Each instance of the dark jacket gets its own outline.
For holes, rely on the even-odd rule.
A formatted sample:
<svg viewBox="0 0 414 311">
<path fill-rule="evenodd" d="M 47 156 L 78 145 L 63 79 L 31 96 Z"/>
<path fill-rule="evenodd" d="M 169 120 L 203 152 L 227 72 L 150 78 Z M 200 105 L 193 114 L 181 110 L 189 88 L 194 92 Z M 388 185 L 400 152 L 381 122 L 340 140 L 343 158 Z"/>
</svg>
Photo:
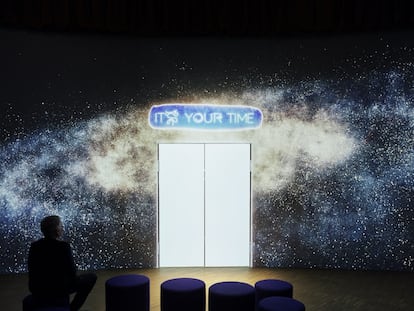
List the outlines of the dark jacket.
<svg viewBox="0 0 414 311">
<path fill-rule="evenodd" d="M 68 294 L 75 285 L 76 269 L 73 259 L 70 245 L 67 242 L 51 239 L 44 238 L 32 243 L 29 252 L 28 262 L 29 278 L 29 290 L 36 295 L 60 296 Z"/>
</svg>

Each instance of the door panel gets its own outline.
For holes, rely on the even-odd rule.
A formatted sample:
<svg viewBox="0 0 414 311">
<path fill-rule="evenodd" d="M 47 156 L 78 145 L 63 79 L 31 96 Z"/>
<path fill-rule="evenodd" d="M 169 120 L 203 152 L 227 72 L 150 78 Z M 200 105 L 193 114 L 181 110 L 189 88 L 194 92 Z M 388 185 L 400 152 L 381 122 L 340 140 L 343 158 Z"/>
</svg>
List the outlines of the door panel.
<svg viewBox="0 0 414 311">
<path fill-rule="evenodd" d="M 159 225 L 160 261 L 159 263 L 161 267 L 173 266 L 204 266 L 204 144 L 159 144 Z"/>
<path fill-rule="evenodd" d="M 206 229 L 205 238 L 205 248 L 206 266 L 249 266 L 250 262 L 250 144 L 206 144 L 205 161 L 206 172 L 205 191 L 206 195 L 205 200 L 205 225 Z"/>
<path fill-rule="evenodd" d="M 159 263 L 160 267 L 201 266 L 250 266 L 250 144 L 159 144 L 159 151 Z"/>
</svg>

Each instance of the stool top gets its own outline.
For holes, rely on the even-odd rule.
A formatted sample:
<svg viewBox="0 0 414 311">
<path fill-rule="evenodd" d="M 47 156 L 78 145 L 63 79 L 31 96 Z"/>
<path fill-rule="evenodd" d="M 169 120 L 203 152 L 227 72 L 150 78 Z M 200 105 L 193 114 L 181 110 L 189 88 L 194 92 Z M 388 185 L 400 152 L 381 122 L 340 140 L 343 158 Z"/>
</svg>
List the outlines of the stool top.
<svg viewBox="0 0 414 311">
<path fill-rule="evenodd" d="M 165 281 L 161 284 L 161 288 L 165 290 L 172 291 L 185 291 L 201 289 L 205 289 L 205 285 L 204 281 L 198 279 L 192 278 L 174 278 L 176 279 L 172 279 Z"/>
<path fill-rule="evenodd" d="M 41 308 L 37 308 L 34 310 L 39 311 L 70 311 L 70 308 L 68 307 L 43 307 Z"/>
<path fill-rule="evenodd" d="M 106 283 L 107 285 L 115 287 L 128 287 L 146 284 L 147 283 L 149 283 L 149 278 L 143 275 L 133 274 L 128 274 L 124 275 L 121 275 L 113 277 L 107 280 Z"/>
<path fill-rule="evenodd" d="M 305 305 L 301 302 L 297 300 L 292 298 L 286 297 L 273 296 L 273 297 L 264 298 L 259 302 L 258 307 L 259 311 L 275 311 L 279 310 L 292 311 L 305 311 Z"/>
<path fill-rule="evenodd" d="M 293 288 L 292 284 L 288 282 L 283 280 L 273 279 L 264 279 L 266 280 L 262 280 L 255 283 L 255 287 L 266 288 Z"/>
<path fill-rule="evenodd" d="M 249 295 L 253 293 L 253 295 L 255 291 L 254 287 L 249 284 L 241 282 L 235 282 L 230 281 L 226 282 L 220 282 L 212 285 L 209 290 L 212 294 L 216 295 L 231 296 L 240 296 Z"/>
</svg>

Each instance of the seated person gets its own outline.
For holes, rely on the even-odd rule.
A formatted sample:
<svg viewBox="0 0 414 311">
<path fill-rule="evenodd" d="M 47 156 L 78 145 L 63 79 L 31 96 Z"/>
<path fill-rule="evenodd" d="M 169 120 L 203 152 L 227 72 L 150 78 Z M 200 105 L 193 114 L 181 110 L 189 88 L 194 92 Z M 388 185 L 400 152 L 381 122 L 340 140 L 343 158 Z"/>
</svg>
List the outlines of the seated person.
<svg viewBox="0 0 414 311">
<path fill-rule="evenodd" d="M 59 301 L 68 301 L 70 294 L 76 293 L 70 305 L 71 311 L 76 311 L 80 309 L 95 284 L 97 277 L 95 273 L 87 273 L 80 275 L 76 275 L 76 267 L 73 260 L 70 244 L 61 240 L 63 233 L 63 227 L 59 216 L 47 216 L 41 222 L 41 228 L 44 238 L 32 243 L 30 247 L 28 260 L 29 280 L 29 289 L 33 295 L 35 302 L 45 303 L 51 303 Z"/>
</svg>

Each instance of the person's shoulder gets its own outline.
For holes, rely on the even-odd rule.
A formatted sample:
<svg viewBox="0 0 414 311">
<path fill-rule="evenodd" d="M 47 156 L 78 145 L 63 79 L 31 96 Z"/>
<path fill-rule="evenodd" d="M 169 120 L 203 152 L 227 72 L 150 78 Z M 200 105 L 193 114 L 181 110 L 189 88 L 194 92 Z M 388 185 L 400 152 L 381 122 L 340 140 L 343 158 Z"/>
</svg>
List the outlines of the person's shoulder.
<svg viewBox="0 0 414 311">
<path fill-rule="evenodd" d="M 66 251 L 70 251 L 71 249 L 70 243 L 66 241 L 60 240 L 54 240 L 55 242 L 55 247 Z"/>
<path fill-rule="evenodd" d="M 62 244 L 62 247 L 69 248 L 70 248 L 70 243 L 66 241 L 58 240 L 56 241 L 58 241 L 61 246 Z"/>
<path fill-rule="evenodd" d="M 55 239 L 54 241 L 57 243 L 61 244 L 62 245 L 69 245 L 69 242 L 62 240 Z"/>
<path fill-rule="evenodd" d="M 35 241 L 34 240 L 31 244 L 32 247 L 34 247 L 44 244 L 45 242 L 44 243 L 45 239 L 44 238 L 40 238 L 42 239 L 39 239 Z"/>
<path fill-rule="evenodd" d="M 68 247 L 70 246 L 69 242 L 62 240 L 52 239 L 51 241 L 53 242 L 50 242 L 61 247 Z"/>
<path fill-rule="evenodd" d="M 40 239 L 31 243 L 32 248 L 33 247 L 36 247 L 44 245 L 46 245 L 65 248 L 70 247 L 70 245 L 68 242 L 60 240 L 43 238 L 41 239 Z"/>
</svg>

